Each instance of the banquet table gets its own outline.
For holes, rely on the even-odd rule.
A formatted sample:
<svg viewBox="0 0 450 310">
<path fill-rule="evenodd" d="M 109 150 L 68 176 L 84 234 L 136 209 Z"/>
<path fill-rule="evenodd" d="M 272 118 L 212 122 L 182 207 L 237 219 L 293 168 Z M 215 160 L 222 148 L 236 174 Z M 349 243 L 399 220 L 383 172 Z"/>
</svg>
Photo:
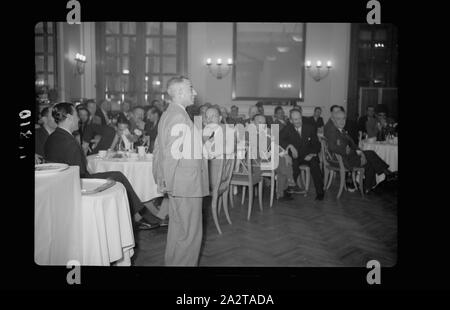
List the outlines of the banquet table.
<svg viewBox="0 0 450 310">
<path fill-rule="evenodd" d="M 112 264 L 119 266 L 131 266 L 131 258 L 134 253 L 133 249 L 135 245 L 130 210 L 125 188 L 121 183 L 117 182 L 115 185 L 101 192 L 82 196 L 82 209 L 81 207 L 83 238 L 83 265 L 108 266 Z M 88 182 L 95 179 L 83 179 L 83 182 Z"/>
<path fill-rule="evenodd" d="M 89 171 L 93 173 L 97 173 L 111 171 L 120 171 L 127 177 L 134 190 L 142 202 L 151 200 L 158 197 L 162 197 L 163 195 L 157 191 L 157 187 L 152 172 L 152 159 L 133 159 L 103 158 L 105 159 L 100 158 L 96 155 L 91 155 L 87 157 L 88 167 Z"/>
<path fill-rule="evenodd" d="M 80 222 L 81 220 L 81 195 L 79 171 L 79 166 L 71 166 L 67 169 L 59 172 L 43 174 L 35 173 L 35 262 L 40 265 L 65 265 L 72 260 L 82 261 L 82 235 Z"/>
<path fill-rule="evenodd" d="M 362 150 L 372 150 L 376 152 L 378 156 L 382 159 L 389 165 L 389 169 L 393 172 L 398 171 L 398 145 L 396 144 L 385 142 L 376 141 L 376 142 L 361 141 L 361 145 L 360 146 Z M 377 183 L 381 182 L 385 178 L 384 174 L 377 176 Z"/>
</svg>

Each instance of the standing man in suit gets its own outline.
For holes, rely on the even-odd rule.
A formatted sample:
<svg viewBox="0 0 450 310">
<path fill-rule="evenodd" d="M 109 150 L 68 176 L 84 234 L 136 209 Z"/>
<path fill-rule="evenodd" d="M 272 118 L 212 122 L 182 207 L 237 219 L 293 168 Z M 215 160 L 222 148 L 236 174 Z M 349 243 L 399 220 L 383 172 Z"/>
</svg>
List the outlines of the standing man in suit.
<svg viewBox="0 0 450 310">
<path fill-rule="evenodd" d="M 160 192 L 168 194 L 169 206 L 169 223 L 165 256 L 165 266 L 197 266 L 199 257 L 203 231 L 202 224 L 202 199 L 209 194 L 208 162 L 202 155 L 202 138 L 201 129 L 194 125 L 186 111 L 186 107 L 193 104 L 196 94 L 189 79 L 184 77 L 174 77 L 167 82 L 167 91 L 170 102 L 167 109 L 163 114 L 158 125 L 158 134 L 155 144 L 153 170 L 153 174 Z"/>
<path fill-rule="evenodd" d="M 364 151 L 360 150 L 351 137 L 350 137 L 345 129 L 346 117 L 345 113 L 341 110 L 335 113 L 332 117 L 333 126 L 324 134 L 328 142 L 328 149 L 332 152 L 341 155 L 345 166 L 348 170 L 354 167 L 365 167 L 365 177 L 364 184 L 365 192 L 368 193 L 373 189 L 376 184 L 376 174 L 385 174 L 388 180 L 392 177 L 392 172 L 388 170 L 388 166 L 374 151 L 368 150 Z"/>
<path fill-rule="evenodd" d="M 304 164 L 309 166 L 312 176 L 316 192 L 316 200 L 323 200 L 324 196 L 323 182 L 323 178 L 320 166 L 318 155 L 321 149 L 321 145 L 318 139 L 317 130 L 313 125 L 303 122 L 302 114 L 300 110 L 295 108 L 290 111 L 290 123 L 284 127 L 280 134 L 280 145 L 287 150 L 292 158 L 293 176 L 295 182 L 300 174 L 299 166 Z"/>
</svg>

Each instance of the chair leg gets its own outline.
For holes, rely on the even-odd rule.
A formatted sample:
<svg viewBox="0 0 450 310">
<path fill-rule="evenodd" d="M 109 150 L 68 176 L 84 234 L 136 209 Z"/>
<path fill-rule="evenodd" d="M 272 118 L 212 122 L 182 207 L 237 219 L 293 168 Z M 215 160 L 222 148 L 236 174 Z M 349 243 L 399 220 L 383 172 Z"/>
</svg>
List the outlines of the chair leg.
<svg viewBox="0 0 450 310">
<path fill-rule="evenodd" d="M 212 211 L 213 217 L 214 222 L 217 229 L 218 230 L 219 234 L 222 234 L 218 221 L 217 208 L 217 197 L 214 197 L 211 204 Z"/>
<path fill-rule="evenodd" d="M 246 190 L 246 186 L 243 186 L 242 192 L 242 196 L 241 205 L 243 205 L 245 200 Z"/>
<path fill-rule="evenodd" d="M 234 208 L 234 192 L 235 186 L 232 186 L 230 185 L 228 193 L 229 193 L 229 196 L 231 207 Z"/>
<path fill-rule="evenodd" d="M 335 173 L 334 170 L 330 170 L 329 172 L 329 176 L 328 183 L 326 189 L 328 190 L 330 187 L 332 183 L 334 176 Z"/>
<path fill-rule="evenodd" d="M 222 202 L 223 196 L 222 194 L 219 198 L 218 203 L 218 215 L 219 217 L 221 212 L 222 206 Z"/>
<path fill-rule="evenodd" d="M 270 207 L 274 206 L 273 205 L 274 194 L 275 188 L 275 178 L 274 173 L 272 170 L 271 180 L 271 184 L 270 201 Z"/>
<path fill-rule="evenodd" d="M 352 175 L 352 179 L 353 185 L 356 189 L 357 188 L 356 175 L 357 171 L 355 170 L 353 170 L 351 174 Z"/>
<path fill-rule="evenodd" d="M 261 180 L 258 185 L 259 187 L 259 202 L 260 210 L 263 211 L 262 199 L 263 193 L 263 181 Z"/>
<path fill-rule="evenodd" d="M 324 167 L 324 182 L 323 180 L 324 188 L 322 189 L 327 190 L 328 179 L 329 173 L 328 169 Z"/>
<path fill-rule="evenodd" d="M 344 170 L 340 170 L 340 186 L 339 191 L 337 197 L 337 199 L 339 199 L 341 195 L 345 185 L 345 172 Z"/>
<path fill-rule="evenodd" d="M 304 186 L 305 190 L 306 188 L 306 176 L 305 178 L 306 171 L 302 169 L 300 175 L 301 175 L 302 187 Z"/>
<path fill-rule="evenodd" d="M 251 185 L 249 185 L 249 194 L 248 211 L 248 215 L 247 220 L 250 220 L 251 211 L 253 203 L 253 196 L 254 198 L 253 190 L 253 186 Z"/>
<path fill-rule="evenodd" d="M 359 184 L 361 195 L 364 199 L 365 195 L 364 197 L 364 190 L 363 186 L 364 182 L 363 180 L 365 175 L 365 171 L 364 170 L 360 170 L 359 183 Z"/>
<path fill-rule="evenodd" d="M 232 223 L 230 219 L 229 213 L 228 210 L 228 192 L 232 190 L 230 189 L 228 189 L 223 195 L 223 201 L 224 211 L 228 222 L 231 226 Z"/>
<path fill-rule="evenodd" d="M 310 176 L 310 172 L 309 170 L 305 172 L 306 176 L 305 189 L 305 195 L 306 197 L 309 190 L 310 183 L 310 179 L 311 175 Z"/>
</svg>

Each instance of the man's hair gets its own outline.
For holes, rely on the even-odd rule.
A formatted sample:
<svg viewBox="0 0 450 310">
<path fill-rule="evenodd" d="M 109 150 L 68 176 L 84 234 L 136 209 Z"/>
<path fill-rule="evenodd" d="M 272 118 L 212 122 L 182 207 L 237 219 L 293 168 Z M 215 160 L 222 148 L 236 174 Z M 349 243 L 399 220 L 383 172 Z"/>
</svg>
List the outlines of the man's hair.
<svg viewBox="0 0 450 310">
<path fill-rule="evenodd" d="M 142 106 L 136 106 L 132 108 L 132 112 L 134 112 L 138 109 L 140 109 L 144 111 L 145 113 L 145 108 Z"/>
<path fill-rule="evenodd" d="M 156 104 L 154 103 L 160 103 L 158 99 L 155 99 L 151 101 L 150 105 L 152 105 L 152 106 Z"/>
<path fill-rule="evenodd" d="M 255 117 L 264 117 L 265 119 L 265 116 L 261 114 L 257 113 L 259 114 L 255 114 L 252 118 L 252 122 L 253 121 L 257 118 Z"/>
<path fill-rule="evenodd" d="M 119 115 L 117 119 L 117 124 L 125 124 L 129 125 L 129 120 L 124 116 L 126 115 L 120 114 Z"/>
<path fill-rule="evenodd" d="M 52 111 L 52 115 L 56 123 L 58 124 L 66 119 L 68 114 L 72 115 L 74 113 L 75 109 L 74 105 L 72 103 L 66 102 L 60 102 L 53 106 Z"/>
<path fill-rule="evenodd" d="M 174 85 L 183 83 L 184 81 L 189 80 L 187 77 L 181 76 L 177 76 L 170 78 L 167 83 L 166 90 L 167 90 L 167 94 L 169 94 L 170 98 L 172 98 L 173 99 L 169 92 L 170 88 Z"/>
<path fill-rule="evenodd" d="M 235 109 L 239 110 L 239 107 L 235 105 L 234 105 L 233 106 L 232 105 L 230 109 L 232 110 Z"/>
<path fill-rule="evenodd" d="M 40 113 L 40 117 L 42 118 L 43 117 L 47 117 L 49 115 L 50 111 L 51 111 L 49 107 L 46 107 L 42 109 Z"/>
<path fill-rule="evenodd" d="M 88 106 L 90 104 L 95 104 L 97 107 L 97 104 L 95 100 L 93 99 L 88 99 L 90 100 L 86 100 L 85 105 Z"/>
<path fill-rule="evenodd" d="M 296 112 L 300 113 L 301 117 L 302 116 L 302 112 L 301 109 L 300 109 L 298 107 L 291 109 L 289 112 L 290 118 L 291 118 L 293 113 Z"/>
<path fill-rule="evenodd" d="M 322 111 L 322 108 L 320 107 L 315 107 L 314 112 L 318 110 Z"/>
<path fill-rule="evenodd" d="M 376 108 L 372 105 L 368 105 L 366 110 L 368 110 L 370 108 L 374 109 Z"/>
<path fill-rule="evenodd" d="M 283 110 L 282 106 L 277 106 L 274 111 L 275 115 L 279 110 Z"/>
<path fill-rule="evenodd" d="M 205 115 L 207 112 L 207 111 L 211 109 L 216 110 L 219 116 L 222 116 L 222 114 L 220 110 L 220 106 L 218 105 L 213 105 L 209 106 L 205 111 Z"/>
<path fill-rule="evenodd" d="M 344 107 L 343 107 L 339 105 L 332 105 L 330 109 L 330 113 L 331 111 L 332 113 L 335 108 L 339 108 L 341 111 L 345 112 L 345 111 Z"/>
</svg>

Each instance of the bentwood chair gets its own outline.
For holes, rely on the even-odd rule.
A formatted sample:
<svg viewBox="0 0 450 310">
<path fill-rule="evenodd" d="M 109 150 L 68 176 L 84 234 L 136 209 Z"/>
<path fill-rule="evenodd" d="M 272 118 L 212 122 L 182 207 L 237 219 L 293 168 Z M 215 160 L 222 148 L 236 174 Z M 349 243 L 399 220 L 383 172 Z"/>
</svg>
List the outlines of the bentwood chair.
<svg viewBox="0 0 450 310">
<path fill-rule="evenodd" d="M 249 188 L 249 192 L 248 211 L 247 220 L 250 220 L 251 211 L 253 203 L 254 193 L 253 189 L 257 183 L 259 187 L 259 192 L 258 194 L 260 210 L 263 211 L 262 200 L 262 196 L 263 182 L 261 174 L 261 169 L 254 159 L 251 158 L 251 150 L 249 146 L 244 150 L 239 151 L 243 152 L 244 158 L 236 160 L 237 169 L 233 173 L 231 180 L 231 185 L 243 186 L 241 206 L 245 199 L 245 192 L 247 187 Z M 229 191 L 232 200 L 232 190 Z"/>
<path fill-rule="evenodd" d="M 229 214 L 228 209 L 228 197 L 230 190 L 230 183 L 234 168 L 235 164 L 235 154 L 229 156 L 230 158 L 225 157 L 224 159 L 213 159 L 209 160 L 209 172 L 211 183 L 212 190 L 211 191 L 212 197 L 211 206 L 213 218 L 215 224 L 219 234 L 222 234 L 218 220 L 218 208 L 220 210 L 223 201 L 224 210 L 227 220 L 229 224 L 232 224 Z"/>
<path fill-rule="evenodd" d="M 352 180 L 356 189 L 356 174 L 359 174 L 359 187 L 362 197 L 364 197 L 363 181 L 364 177 L 364 168 L 360 167 L 355 167 L 350 170 L 346 168 L 343 162 L 342 156 L 338 154 L 333 153 L 329 151 L 326 139 L 325 139 L 321 139 L 322 149 L 322 157 L 324 165 L 324 189 L 327 190 L 329 189 L 333 180 L 335 174 L 339 173 L 340 178 L 340 182 L 339 191 L 337 195 L 337 199 L 339 199 L 341 195 L 344 188 L 346 188 L 345 181 L 345 173 L 350 171 L 352 176 Z"/>
</svg>

